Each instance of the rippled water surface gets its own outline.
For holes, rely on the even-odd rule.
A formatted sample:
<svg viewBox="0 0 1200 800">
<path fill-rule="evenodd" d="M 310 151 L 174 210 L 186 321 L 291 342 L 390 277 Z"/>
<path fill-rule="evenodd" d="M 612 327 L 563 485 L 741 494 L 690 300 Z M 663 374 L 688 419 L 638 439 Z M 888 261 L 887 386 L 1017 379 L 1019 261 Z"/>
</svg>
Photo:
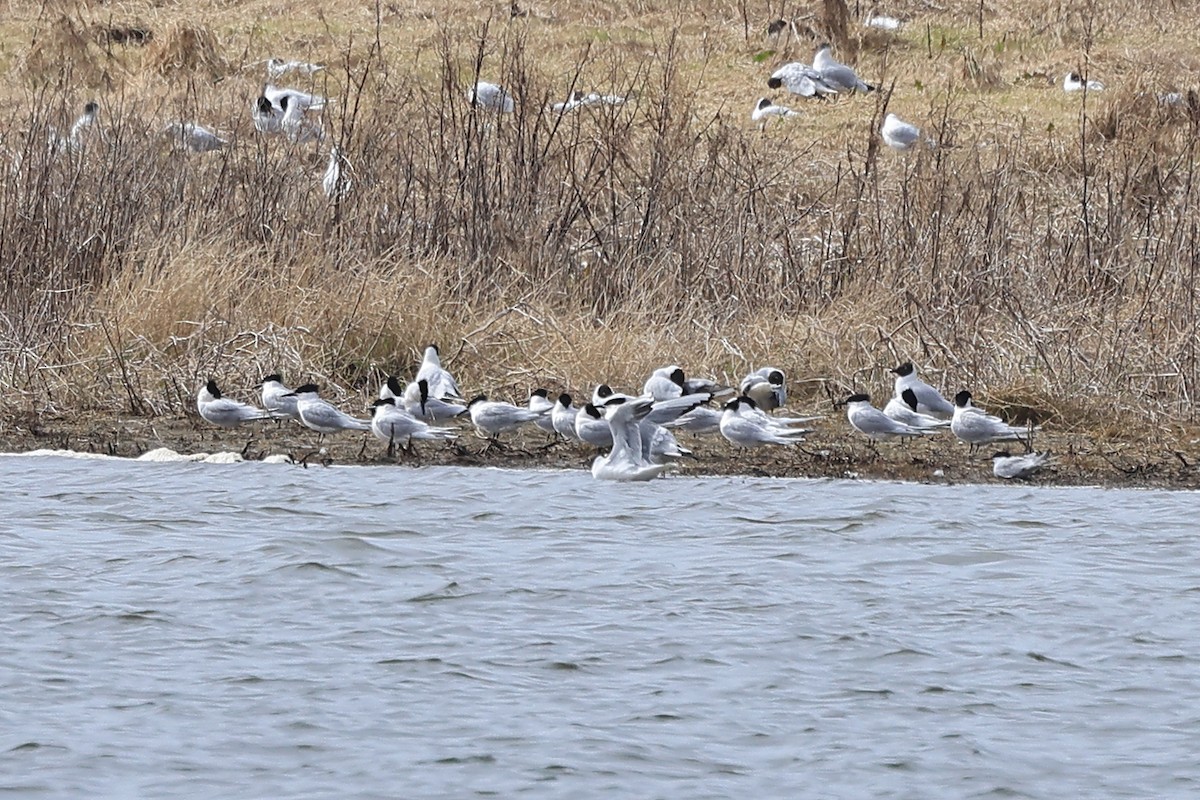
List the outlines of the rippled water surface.
<svg viewBox="0 0 1200 800">
<path fill-rule="evenodd" d="M 438 468 L 300 468 L 261 464 L 215 465 L 0 458 L 4 489 L 0 534 L 0 794 L 24 797 L 398 798 L 403 797 L 739 798 L 1200 797 L 1200 579 L 1195 494 L 745 479 L 667 479 L 640 485 L 598 484 L 585 473 Z"/>
</svg>

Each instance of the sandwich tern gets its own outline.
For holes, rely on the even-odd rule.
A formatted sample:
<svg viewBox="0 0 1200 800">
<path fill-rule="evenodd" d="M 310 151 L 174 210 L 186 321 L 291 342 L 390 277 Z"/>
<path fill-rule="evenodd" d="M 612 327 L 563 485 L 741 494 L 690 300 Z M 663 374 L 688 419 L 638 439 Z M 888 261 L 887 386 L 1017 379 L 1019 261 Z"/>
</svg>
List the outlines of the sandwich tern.
<svg viewBox="0 0 1200 800">
<path fill-rule="evenodd" d="M 726 403 L 719 426 L 720 432 L 727 440 L 740 447 L 755 447 L 769 444 L 792 445 L 805 441 L 800 436 L 808 431 L 798 429 L 787 431 L 763 422 L 763 418 L 741 413 L 747 399 L 742 395 Z M 759 412 L 752 404 L 747 407 Z"/>
<path fill-rule="evenodd" d="M 786 405 L 787 394 L 784 373 L 779 369 L 772 367 L 763 367 L 749 374 L 744 378 L 739 386 L 740 394 L 751 398 L 759 408 L 765 411 L 771 411 Z"/>
<path fill-rule="evenodd" d="M 676 365 L 672 365 L 654 370 L 643 386 L 643 395 L 656 400 L 666 400 L 680 397 L 684 394 L 685 376 L 684 371 Z"/>
<path fill-rule="evenodd" d="M 915 392 L 910 388 L 905 388 L 899 397 L 892 397 L 888 402 L 883 410 L 884 414 L 892 419 L 912 427 L 927 429 L 937 429 L 949 427 L 950 421 L 921 413 L 916 410 L 918 402 Z"/>
<path fill-rule="evenodd" d="M 301 423 L 322 436 L 346 430 L 357 431 L 367 431 L 371 429 L 371 421 L 350 416 L 319 396 L 319 388 L 314 384 L 305 384 L 295 389 L 297 408 Z"/>
<path fill-rule="evenodd" d="M 611 430 L 604 416 L 604 412 L 594 404 L 588 402 L 577 413 L 575 421 L 575 428 L 576 438 L 587 444 L 603 448 L 611 447 L 613 443 Z"/>
<path fill-rule="evenodd" d="M 697 435 L 718 432 L 723 412 L 704 406 L 698 406 L 672 421 L 665 423 L 665 427 L 675 430 L 683 430 Z"/>
<path fill-rule="evenodd" d="M 274 419 L 280 420 L 285 419 L 300 420 L 295 393 L 282 382 L 281 376 L 276 372 L 263 378 L 261 385 L 261 401 L 264 408 Z"/>
<path fill-rule="evenodd" d="M 171 122 L 164 127 L 163 131 L 172 141 L 175 147 L 196 153 L 209 152 L 220 150 L 228 144 L 227 140 L 222 138 L 209 128 L 192 122 Z"/>
<path fill-rule="evenodd" d="M 467 406 L 446 401 L 430 395 L 428 381 L 423 378 L 410 383 L 403 393 L 403 405 L 410 414 L 427 422 L 434 423 L 448 421 L 468 412 Z"/>
<path fill-rule="evenodd" d="M 423 360 L 416 374 L 416 381 L 427 380 L 429 396 L 441 399 L 449 398 L 462 399 L 457 383 L 451 373 L 443 368 L 440 359 L 440 352 L 436 344 L 430 344 L 424 351 Z"/>
<path fill-rule="evenodd" d="M 1068 93 L 1082 91 L 1086 87 L 1087 91 L 1092 92 L 1096 92 L 1103 91 L 1105 87 L 1103 83 L 1097 80 L 1090 80 L 1084 81 L 1078 73 L 1074 72 L 1069 72 L 1064 77 L 1062 87 L 1063 91 Z"/>
<path fill-rule="evenodd" d="M 637 398 L 631 401 L 615 404 L 606 410 L 605 416 L 612 440 L 612 447 L 609 453 L 595 458 L 592 468 L 592 474 L 595 479 L 621 481 L 646 481 L 658 476 L 668 467 L 668 463 L 656 463 L 650 458 L 643 439 L 643 431 L 639 424 L 650 412 L 653 402 L 650 398 Z"/>
<path fill-rule="evenodd" d="M 552 428 L 565 440 L 581 441 L 575 430 L 575 426 L 578 409 L 572 407 L 572 398 L 570 394 L 560 393 L 551 411 Z"/>
<path fill-rule="evenodd" d="M 770 89 L 786 88 L 790 93 L 805 97 L 815 97 L 820 100 L 829 95 L 838 95 L 838 89 L 826 81 L 819 71 L 801 62 L 792 62 L 783 65 L 773 73 L 766 83 Z"/>
<path fill-rule="evenodd" d="M 911 389 L 917 397 L 918 404 L 915 410 L 921 413 L 944 419 L 950 419 L 955 414 L 955 407 L 939 393 L 936 389 L 919 378 L 911 361 L 907 361 L 890 370 L 896 377 L 894 383 L 894 396 L 901 397 L 905 389 Z"/>
<path fill-rule="evenodd" d="M 69 145 L 72 150 L 82 149 L 86 143 L 85 138 L 95 125 L 98 116 L 99 106 L 95 101 L 90 101 L 85 104 L 83 112 L 73 123 L 69 136 Z"/>
<path fill-rule="evenodd" d="M 1026 480 L 1032 477 L 1050 462 L 1050 451 L 1040 452 L 1034 452 L 1018 456 L 1013 456 L 1006 452 L 998 452 L 993 455 L 993 473 L 997 478 Z"/>
<path fill-rule="evenodd" d="M 813 69 L 819 72 L 821 77 L 825 84 L 833 87 L 840 92 L 871 92 L 876 88 L 860 79 L 852 68 L 835 60 L 831 55 L 832 46 L 826 42 L 819 47 L 813 58 Z"/>
<path fill-rule="evenodd" d="M 233 429 L 246 422 L 271 419 L 267 412 L 254 406 L 224 397 L 213 379 L 208 379 L 197 394 L 197 410 L 201 417 L 208 422 L 223 428 Z"/>
<path fill-rule="evenodd" d="M 499 85 L 484 81 L 480 81 L 467 89 L 467 98 L 472 106 L 500 113 L 512 113 L 515 108 L 513 99 L 509 93 Z"/>
<path fill-rule="evenodd" d="M 819 415 L 804 417 L 780 417 L 768 415 L 760 409 L 752 397 L 743 395 L 738 398 L 740 402 L 738 412 L 742 416 L 756 421 L 760 424 L 782 434 L 799 433 L 810 433 L 808 429 L 797 431 L 796 427 L 824 417 Z"/>
<path fill-rule="evenodd" d="M 450 428 L 432 427 L 396 406 L 396 398 L 376 399 L 372 405 L 371 431 L 379 440 L 388 444 L 388 456 L 392 455 L 397 444 L 401 445 L 404 450 L 411 450 L 411 440 L 452 440 L 456 438 L 456 432 Z"/>
<path fill-rule="evenodd" d="M 531 393 L 528 402 L 528 409 L 540 415 L 533 420 L 535 425 L 542 430 L 552 435 L 556 434 L 552 413 L 556 404 L 548 399 L 548 391 L 542 387 Z"/>
<path fill-rule="evenodd" d="M 546 412 L 537 412 L 502 401 L 489 401 L 486 395 L 481 394 L 473 398 L 467 406 L 473 424 L 479 436 L 490 439 L 494 444 L 500 434 L 514 430 L 541 417 Z"/>
<path fill-rule="evenodd" d="M 349 192 L 352 184 L 351 178 L 343 175 L 342 165 L 345 160 L 339 147 L 335 145 L 330 150 L 330 156 L 327 168 L 323 177 L 322 185 L 325 196 L 331 200 L 343 199 Z"/>
<path fill-rule="evenodd" d="M 627 401 L 635 399 L 633 396 L 616 392 L 607 383 L 602 383 L 597 386 L 593 393 L 591 403 L 598 407 L 602 407 L 611 402 L 616 402 Z"/>
<path fill-rule="evenodd" d="M 914 148 L 921 140 L 920 128 L 902 120 L 893 113 L 888 113 L 882 125 L 880 130 L 883 141 L 890 147 L 896 150 L 906 152 Z"/>
<path fill-rule="evenodd" d="M 288 105 L 297 108 L 301 113 L 311 110 L 322 110 L 327 103 L 326 98 L 311 93 L 289 88 L 279 88 L 268 84 L 263 90 L 262 95 L 267 98 L 270 103 L 282 111 L 286 111 Z"/>
<path fill-rule="evenodd" d="M 999 441 L 1019 441 L 1029 449 L 1032 431 L 1037 429 L 1009 425 L 998 417 L 988 414 L 974 405 L 970 391 L 962 390 L 955 395 L 955 407 L 951 424 L 951 430 L 957 438 L 969 445 L 972 453 L 981 445 Z"/>
<path fill-rule="evenodd" d="M 788 107 L 775 104 L 767 97 L 761 97 L 757 102 L 751 113 L 752 122 L 761 122 L 764 127 L 769 120 L 774 117 L 782 118 L 795 115 L 799 113 Z"/>
<path fill-rule="evenodd" d="M 936 432 L 929 429 L 917 427 L 895 420 L 871 405 L 869 395 L 861 393 L 850 395 L 843 403 L 847 410 L 847 418 L 853 428 L 868 437 L 871 442 L 883 439 L 897 437 L 913 437 L 931 435 Z"/>
</svg>

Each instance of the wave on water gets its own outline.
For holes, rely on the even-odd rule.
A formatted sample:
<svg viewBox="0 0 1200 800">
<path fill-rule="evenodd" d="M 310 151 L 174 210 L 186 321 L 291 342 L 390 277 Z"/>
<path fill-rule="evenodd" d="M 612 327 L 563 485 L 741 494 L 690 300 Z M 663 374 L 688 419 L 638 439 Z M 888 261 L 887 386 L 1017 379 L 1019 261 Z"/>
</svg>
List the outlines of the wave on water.
<svg viewBox="0 0 1200 800">
<path fill-rule="evenodd" d="M 0 456 L 15 457 L 43 457 L 47 456 L 83 460 L 107 460 L 175 463 L 184 462 L 219 464 L 241 463 L 247 461 L 240 453 L 230 452 L 182 454 L 165 447 L 160 447 L 146 452 L 134 459 L 104 454 L 77 451 L 66 449 L 41 449 L 22 452 L 0 453 Z M 294 460 L 288 454 L 271 454 L 254 463 L 293 464 Z"/>
</svg>

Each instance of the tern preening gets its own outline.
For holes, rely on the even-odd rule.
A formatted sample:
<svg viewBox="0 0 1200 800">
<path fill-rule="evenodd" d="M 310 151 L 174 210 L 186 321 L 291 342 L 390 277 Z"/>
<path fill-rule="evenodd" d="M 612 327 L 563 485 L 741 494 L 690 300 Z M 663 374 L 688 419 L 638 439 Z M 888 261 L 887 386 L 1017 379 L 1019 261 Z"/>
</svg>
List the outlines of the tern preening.
<svg viewBox="0 0 1200 800">
<path fill-rule="evenodd" d="M 396 398 L 376 399 L 372 405 L 371 431 L 379 440 L 388 444 L 388 456 L 392 455 L 397 444 L 406 450 L 411 450 L 411 440 L 454 440 L 457 434 L 451 428 L 432 427 L 423 421 L 415 418 L 402 409 L 396 406 Z"/>
<path fill-rule="evenodd" d="M 1050 451 L 1040 453 L 1034 452 L 1023 455 L 1013 456 L 1006 452 L 998 452 L 993 455 L 993 473 L 997 478 L 1026 480 L 1031 478 L 1050 462 Z"/>
<path fill-rule="evenodd" d="M 915 368 L 911 361 L 907 361 L 890 370 L 897 376 L 894 382 L 894 396 L 901 397 L 905 389 L 911 389 L 914 393 L 918 402 L 915 410 L 921 413 L 944 419 L 952 418 L 956 408 L 933 387 L 923 381 L 917 376 Z"/>
<path fill-rule="evenodd" d="M 556 433 L 554 426 L 552 413 L 556 404 L 548 399 L 548 390 L 540 388 L 532 392 L 529 398 L 527 408 L 539 415 L 534 421 L 535 426 L 552 435 Z"/>
<path fill-rule="evenodd" d="M 828 96 L 838 94 L 838 89 L 825 81 L 821 73 L 808 65 L 800 62 L 792 62 L 782 66 L 773 73 L 766 83 L 770 89 L 786 88 L 790 93 L 805 97 L 823 99 Z"/>
<path fill-rule="evenodd" d="M 761 410 L 771 411 L 786 405 L 787 395 L 784 372 L 774 367 L 763 367 L 749 374 L 743 378 L 739 387 L 740 394 L 750 397 Z"/>
<path fill-rule="evenodd" d="M 1029 448 L 1032 431 L 1037 429 L 1009 425 L 998 417 L 988 414 L 974 405 L 970 391 L 962 390 L 955 395 L 955 405 L 951 425 L 951 430 L 957 438 L 969 445 L 972 452 L 981 445 L 1001 441 L 1019 441 Z"/>
<path fill-rule="evenodd" d="M 455 418 L 468 412 L 467 406 L 436 398 L 429 393 L 429 381 L 424 378 L 411 382 L 403 392 L 403 405 L 410 414 L 431 423 L 444 422 Z"/>
<path fill-rule="evenodd" d="M 852 68 L 834 59 L 832 55 L 832 48 L 830 44 L 826 43 L 820 46 L 814 56 L 813 63 L 813 69 L 819 72 L 821 77 L 825 84 L 834 87 L 837 91 L 849 93 L 874 91 L 875 87 L 860 79 Z"/>
<path fill-rule="evenodd" d="M 231 429 L 251 421 L 267 420 L 272 417 L 265 411 L 248 404 L 224 397 L 213 379 L 209 379 L 199 391 L 197 397 L 197 410 L 201 417 L 208 422 L 223 428 Z"/>
</svg>

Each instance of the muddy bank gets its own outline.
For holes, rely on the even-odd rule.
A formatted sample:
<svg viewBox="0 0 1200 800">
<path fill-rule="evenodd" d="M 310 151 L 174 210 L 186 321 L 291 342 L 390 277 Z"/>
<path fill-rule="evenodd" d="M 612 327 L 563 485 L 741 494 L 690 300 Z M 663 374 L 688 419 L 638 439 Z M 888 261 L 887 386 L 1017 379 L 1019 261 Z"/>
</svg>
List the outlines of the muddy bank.
<svg viewBox="0 0 1200 800">
<path fill-rule="evenodd" d="M 132 458 L 162 446 L 183 453 L 234 451 L 251 460 L 284 453 L 309 465 L 348 464 L 466 465 L 517 468 L 588 469 L 597 451 L 576 444 L 554 443 L 533 428 L 506 439 L 503 448 L 491 448 L 466 427 L 454 444 L 422 443 L 417 453 L 388 458 L 384 447 L 370 435 L 350 434 L 327 437 L 318 448 L 316 436 L 294 423 L 268 424 L 231 431 L 217 430 L 197 419 L 173 417 L 153 418 L 93 414 L 65 417 L 27 415 L 7 418 L 0 427 L 0 451 L 19 452 L 40 449 L 70 449 Z M 924 441 L 882 444 L 873 451 L 864 440 L 850 433 L 843 417 L 836 415 L 816 423 L 816 430 L 802 447 L 736 451 L 718 436 L 679 435 L 680 443 L 695 454 L 681 462 L 673 474 L 883 479 L 947 483 L 1001 482 L 991 474 L 991 449 L 975 455 L 947 433 Z M 1200 447 L 1190 441 L 1179 445 L 1116 441 L 1096 442 L 1082 435 L 1040 432 L 1034 442 L 1037 449 L 1053 451 L 1054 464 L 1037 476 L 1035 484 L 1200 489 Z"/>
</svg>

